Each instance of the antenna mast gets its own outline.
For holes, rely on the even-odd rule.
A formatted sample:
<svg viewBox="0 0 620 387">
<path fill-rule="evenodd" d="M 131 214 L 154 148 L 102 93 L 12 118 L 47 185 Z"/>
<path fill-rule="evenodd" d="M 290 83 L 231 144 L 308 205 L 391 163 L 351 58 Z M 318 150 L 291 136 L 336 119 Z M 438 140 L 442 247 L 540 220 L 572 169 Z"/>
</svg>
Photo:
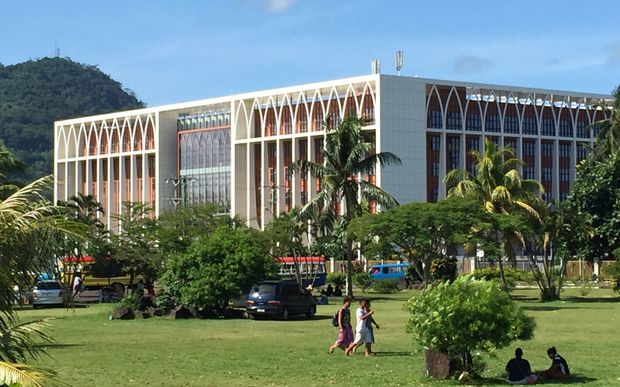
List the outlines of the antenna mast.
<svg viewBox="0 0 620 387">
<path fill-rule="evenodd" d="M 396 53 L 396 68 L 397 76 L 400 76 L 400 72 L 403 65 L 403 51 L 401 50 L 397 50 Z"/>
</svg>

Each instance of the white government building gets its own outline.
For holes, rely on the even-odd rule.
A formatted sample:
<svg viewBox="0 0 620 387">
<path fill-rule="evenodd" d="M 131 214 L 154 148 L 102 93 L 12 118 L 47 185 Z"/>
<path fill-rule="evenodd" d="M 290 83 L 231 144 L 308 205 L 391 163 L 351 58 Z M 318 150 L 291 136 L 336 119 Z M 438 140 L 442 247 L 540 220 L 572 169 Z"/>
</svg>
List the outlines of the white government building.
<svg viewBox="0 0 620 387">
<path fill-rule="evenodd" d="M 527 162 L 522 172 L 525 178 L 538 178 L 546 189 L 546 199 L 565 199 L 575 175 L 575 166 L 585 155 L 597 132 L 595 122 L 611 115 L 612 96 L 608 95 L 375 74 L 363 76 L 73 119 L 58 121 L 54 124 L 54 146 L 55 200 L 67 200 L 76 193 L 93 194 L 104 206 L 104 222 L 113 229 L 118 228 L 112 215 L 119 214 L 125 201 L 144 202 L 153 207 L 155 216 L 169 208 L 186 203 L 212 202 L 221 204 L 229 214 L 242 216 L 252 227 L 263 228 L 275 214 L 306 204 L 320 188 L 320 181 L 298 174 L 289 178 L 288 167 L 294 160 L 307 159 L 321 162 L 326 119 L 334 125 L 351 113 L 371 120 L 365 129 L 374 135 L 377 152 L 390 151 L 402 158 L 402 165 L 377 168 L 374 175 L 360 177 L 373 180 L 402 203 L 413 201 L 435 201 L 447 195 L 443 177 L 452 168 L 472 168 L 471 149 L 482 150 L 485 137 L 515 149 L 517 156 Z"/>
</svg>

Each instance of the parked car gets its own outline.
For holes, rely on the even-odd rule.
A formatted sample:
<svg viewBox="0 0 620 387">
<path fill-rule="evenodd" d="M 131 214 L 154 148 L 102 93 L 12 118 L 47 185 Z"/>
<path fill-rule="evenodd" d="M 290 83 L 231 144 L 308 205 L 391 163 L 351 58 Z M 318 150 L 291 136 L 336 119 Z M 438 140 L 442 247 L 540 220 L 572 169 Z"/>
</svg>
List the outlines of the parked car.
<svg viewBox="0 0 620 387">
<path fill-rule="evenodd" d="M 407 271 L 409 267 L 409 263 L 391 263 L 389 264 L 375 264 L 369 269 L 369 273 L 373 280 L 382 280 L 386 279 L 391 280 L 398 282 L 406 278 Z"/>
<path fill-rule="evenodd" d="M 288 280 L 272 280 L 268 281 L 262 281 L 252 286 L 246 301 L 246 312 L 251 319 L 264 316 L 280 318 L 286 320 L 295 315 L 304 315 L 308 318 L 313 318 L 316 312 L 316 301 L 312 295 L 301 288 L 296 281 Z"/>
<path fill-rule="evenodd" d="M 43 280 L 37 282 L 32 291 L 32 302 L 33 308 L 36 308 L 48 305 L 64 305 L 64 291 L 61 282 L 56 280 Z"/>
</svg>

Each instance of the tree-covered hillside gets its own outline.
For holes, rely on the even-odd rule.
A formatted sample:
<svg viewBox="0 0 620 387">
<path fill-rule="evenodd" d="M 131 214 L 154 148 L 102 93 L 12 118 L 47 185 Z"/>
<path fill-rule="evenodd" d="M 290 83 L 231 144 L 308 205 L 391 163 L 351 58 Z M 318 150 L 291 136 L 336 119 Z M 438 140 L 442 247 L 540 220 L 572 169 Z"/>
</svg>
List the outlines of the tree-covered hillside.
<svg viewBox="0 0 620 387">
<path fill-rule="evenodd" d="M 45 58 L 8 66 L 0 65 L 0 139 L 27 168 L 20 176 L 13 176 L 25 182 L 53 172 L 52 162 L 53 156 L 53 122 L 56 120 L 143 107 L 144 105 L 134 94 L 95 66 L 81 64 L 65 58 Z"/>
</svg>

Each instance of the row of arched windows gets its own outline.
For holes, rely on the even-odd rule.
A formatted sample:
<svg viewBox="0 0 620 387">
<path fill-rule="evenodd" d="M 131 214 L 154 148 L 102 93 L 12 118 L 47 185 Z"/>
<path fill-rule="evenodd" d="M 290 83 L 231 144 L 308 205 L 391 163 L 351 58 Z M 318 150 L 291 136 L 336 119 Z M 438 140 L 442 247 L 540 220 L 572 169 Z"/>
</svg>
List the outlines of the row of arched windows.
<svg viewBox="0 0 620 387">
<path fill-rule="evenodd" d="M 610 117 L 612 110 L 598 106 L 591 100 L 579 99 L 572 101 L 567 97 L 561 102 L 553 101 L 553 96 L 547 95 L 541 98 L 532 93 L 521 97 L 511 93 L 507 96 L 496 96 L 492 90 L 486 96 L 467 94 L 467 88 L 437 85 L 427 85 L 427 128 L 458 130 L 549 136 L 591 138 L 589 126 L 599 121 Z M 595 127 L 592 134 L 597 135 Z"/>
<path fill-rule="evenodd" d="M 58 159 L 66 158 L 92 156 L 144 150 L 151 150 L 155 148 L 155 138 L 153 118 L 150 116 L 127 118 L 123 121 L 117 120 L 105 120 L 77 125 L 62 126 L 58 128 L 56 150 Z"/>
<path fill-rule="evenodd" d="M 252 111 L 246 112 L 242 102 L 238 111 L 237 121 L 246 119 L 248 123 L 252 123 L 254 129 L 250 131 L 253 137 L 270 136 L 323 130 L 325 127 L 334 128 L 346 117 L 351 115 L 368 119 L 368 125 L 374 124 L 375 116 L 375 95 L 370 83 L 358 85 L 358 91 L 350 84 L 345 94 L 339 94 L 335 87 L 328 96 L 322 95 L 320 90 L 315 90 L 312 98 L 307 98 L 305 93 L 301 92 L 297 100 L 292 100 L 286 95 L 281 99 L 281 103 L 276 103 L 271 96 L 266 103 L 259 103 L 258 98 L 254 101 Z M 248 120 L 249 114 L 253 114 L 253 120 Z M 240 111 L 244 111 L 245 117 Z"/>
</svg>

